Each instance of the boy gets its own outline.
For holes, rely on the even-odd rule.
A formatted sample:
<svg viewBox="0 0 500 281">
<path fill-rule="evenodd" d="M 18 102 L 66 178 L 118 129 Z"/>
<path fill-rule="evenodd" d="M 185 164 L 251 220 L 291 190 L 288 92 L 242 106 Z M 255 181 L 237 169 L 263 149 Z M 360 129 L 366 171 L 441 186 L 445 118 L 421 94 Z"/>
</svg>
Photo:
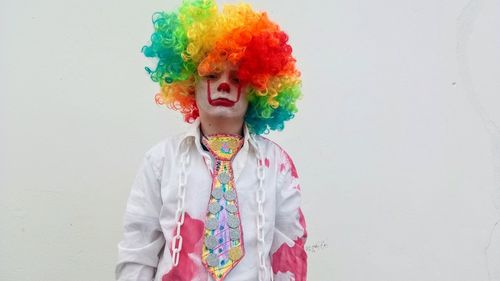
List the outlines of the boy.
<svg viewBox="0 0 500 281">
<path fill-rule="evenodd" d="M 307 258 L 304 248 L 307 235 L 304 218 L 300 209 L 300 189 L 297 173 L 291 159 L 282 148 L 260 135 L 271 130 L 282 130 L 286 121 L 292 118 L 297 110 L 295 104 L 300 95 L 300 74 L 296 68 L 286 34 L 263 13 L 254 12 L 248 4 L 228 5 L 219 13 L 214 0 L 185 0 L 176 13 L 155 13 L 153 20 L 155 31 L 151 37 L 151 44 L 142 50 L 147 57 L 159 58 L 155 71 L 146 67 L 153 81 L 159 82 L 161 89 L 155 101 L 181 112 L 192 127 L 187 133 L 166 139 L 153 147 L 146 153 L 140 170 L 132 187 L 124 218 L 124 235 L 119 247 L 116 279 L 122 281 L 195 281 L 222 280 L 231 281 L 306 280 Z"/>
</svg>

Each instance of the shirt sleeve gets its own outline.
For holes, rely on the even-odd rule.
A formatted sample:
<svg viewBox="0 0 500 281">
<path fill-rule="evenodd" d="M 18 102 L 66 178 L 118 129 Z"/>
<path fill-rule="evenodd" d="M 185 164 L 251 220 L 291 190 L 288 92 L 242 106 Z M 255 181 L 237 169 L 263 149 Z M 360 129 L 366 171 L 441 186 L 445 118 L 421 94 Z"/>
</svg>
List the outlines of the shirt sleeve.
<svg viewBox="0 0 500 281">
<path fill-rule="evenodd" d="M 117 281 L 149 281 L 153 280 L 159 260 L 159 256 L 165 244 L 165 240 L 159 222 L 159 216 L 162 203 L 160 189 L 160 181 L 158 175 L 158 169 L 153 164 L 149 151 L 144 157 L 142 163 L 133 183 L 128 199 L 123 221 L 123 237 L 118 246 L 118 259 L 115 270 L 115 276 Z"/>
<path fill-rule="evenodd" d="M 273 241 L 271 248 L 271 263 L 275 281 L 306 281 L 307 267 L 307 254 L 304 247 L 307 238 L 307 234 L 305 220 L 301 208 L 301 191 L 297 172 L 292 160 L 286 152 L 282 151 L 283 155 L 279 170 L 281 174 L 278 182 L 276 200 L 277 204 L 276 209 L 275 227 Z"/>
</svg>

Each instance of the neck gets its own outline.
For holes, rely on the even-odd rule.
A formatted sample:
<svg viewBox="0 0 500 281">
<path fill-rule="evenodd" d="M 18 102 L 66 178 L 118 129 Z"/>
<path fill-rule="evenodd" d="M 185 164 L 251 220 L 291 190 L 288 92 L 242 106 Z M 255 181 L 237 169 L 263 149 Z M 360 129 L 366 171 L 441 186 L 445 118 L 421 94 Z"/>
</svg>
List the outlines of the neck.
<svg viewBox="0 0 500 281">
<path fill-rule="evenodd" d="M 243 123 L 244 123 L 243 119 L 233 120 L 235 119 L 219 118 L 206 118 L 208 117 L 202 118 L 200 115 L 201 130 L 203 135 L 224 134 L 231 134 L 243 136 Z"/>
</svg>

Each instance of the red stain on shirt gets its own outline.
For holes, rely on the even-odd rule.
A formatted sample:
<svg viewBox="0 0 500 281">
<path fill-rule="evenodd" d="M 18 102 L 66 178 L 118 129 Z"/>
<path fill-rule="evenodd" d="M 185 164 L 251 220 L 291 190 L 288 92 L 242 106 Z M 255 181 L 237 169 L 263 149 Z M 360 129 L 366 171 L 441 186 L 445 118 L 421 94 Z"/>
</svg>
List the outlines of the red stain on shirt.
<svg viewBox="0 0 500 281">
<path fill-rule="evenodd" d="M 284 273 L 288 272 L 292 273 L 296 281 L 306 281 L 307 269 L 307 254 L 305 251 L 304 247 L 307 236 L 306 226 L 304 217 L 302 212 L 299 208 L 299 221 L 304 230 L 303 236 L 298 238 L 294 241 L 294 245 L 291 247 L 284 243 L 272 256 L 272 265 L 273 273 L 276 274 L 279 272 L 283 272 Z"/>
<path fill-rule="evenodd" d="M 162 281 L 191 281 L 196 277 L 206 275 L 206 280 L 208 280 L 208 275 L 203 273 L 205 270 L 200 262 L 195 263 L 189 256 L 189 254 L 196 253 L 201 253 L 203 231 L 204 229 L 204 223 L 200 220 L 191 218 L 188 213 L 185 213 L 184 223 L 181 227 L 181 233 L 183 240 L 182 248 L 180 252 L 179 262 L 177 266 L 171 268 L 171 270 L 162 277 Z M 172 255 L 172 250 L 170 245 L 170 252 Z M 174 230 L 174 236 L 175 234 L 175 228 Z"/>
</svg>

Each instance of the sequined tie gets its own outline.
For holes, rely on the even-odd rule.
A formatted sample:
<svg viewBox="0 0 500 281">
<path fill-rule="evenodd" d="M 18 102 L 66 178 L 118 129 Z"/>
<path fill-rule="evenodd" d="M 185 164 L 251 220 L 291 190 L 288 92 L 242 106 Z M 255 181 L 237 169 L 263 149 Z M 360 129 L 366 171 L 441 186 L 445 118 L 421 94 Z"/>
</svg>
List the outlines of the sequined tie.
<svg viewBox="0 0 500 281">
<path fill-rule="evenodd" d="M 216 281 L 223 280 L 228 273 L 235 267 L 244 255 L 244 249 L 242 232 L 233 172 L 231 165 L 232 160 L 243 144 L 243 140 L 240 136 L 234 135 L 212 135 L 203 138 L 203 144 L 207 147 L 214 158 L 215 162 L 211 192 L 205 224 L 204 241 L 204 246 L 202 252 L 202 262 Z"/>
</svg>

